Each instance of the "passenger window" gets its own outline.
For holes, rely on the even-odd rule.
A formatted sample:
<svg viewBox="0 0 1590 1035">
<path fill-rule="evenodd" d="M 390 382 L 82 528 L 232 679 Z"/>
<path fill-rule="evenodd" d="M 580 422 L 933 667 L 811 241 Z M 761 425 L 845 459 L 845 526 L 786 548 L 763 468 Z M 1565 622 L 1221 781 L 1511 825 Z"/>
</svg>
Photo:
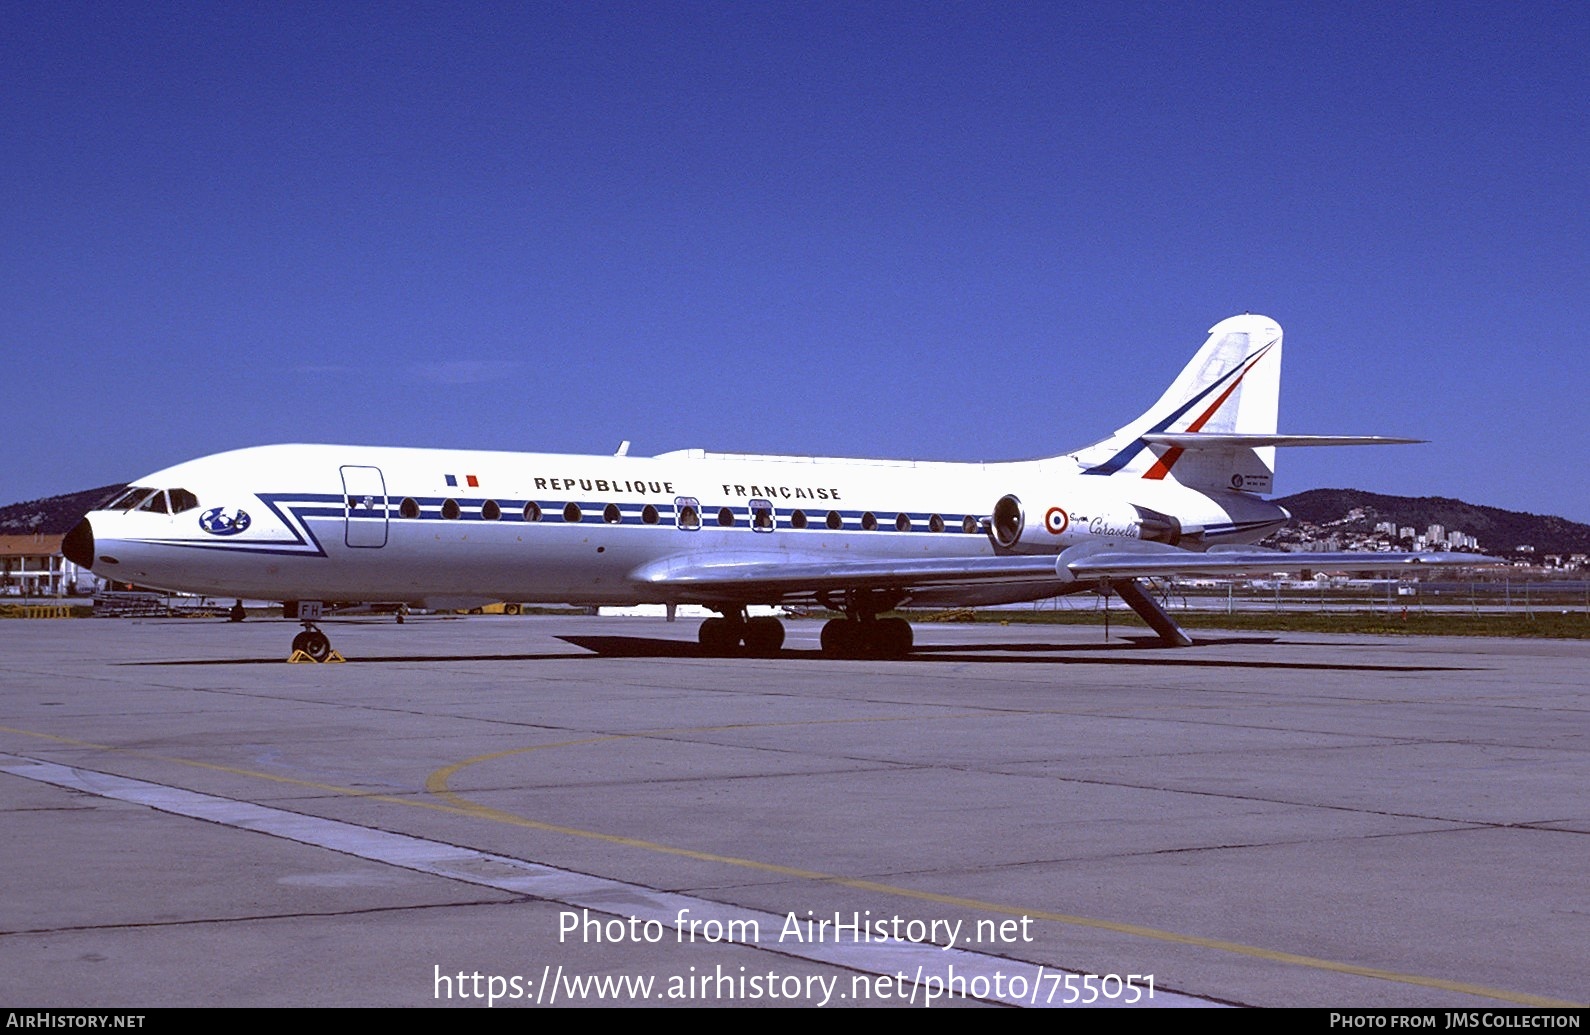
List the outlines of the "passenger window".
<svg viewBox="0 0 1590 1035">
<path fill-rule="evenodd" d="M 772 505 L 769 501 L 760 499 L 751 499 L 748 506 L 752 527 L 756 532 L 772 532 L 775 527 L 775 514 Z"/>
<path fill-rule="evenodd" d="M 659 520 L 659 513 L 656 507 L 652 504 L 648 504 L 643 508 L 641 516 L 644 524 L 651 525 L 656 525 Z"/>
<path fill-rule="evenodd" d="M 799 529 L 806 529 L 808 522 L 807 517 L 803 510 L 798 509 L 793 511 L 790 517 L 790 524 L 792 528 Z"/>
<path fill-rule="evenodd" d="M 460 514 L 460 507 L 456 499 L 448 498 L 444 502 L 441 508 L 441 516 L 446 519 L 451 520 L 459 518 Z"/>
<path fill-rule="evenodd" d="M 828 529 L 837 530 L 842 528 L 843 522 L 841 517 L 837 511 L 830 511 L 827 516 L 826 522 Z"/>
<path fill-rule="evenodd" d="M 863 513 L 861 520 L 862 529 L 869 531 L 875 530 L 877 526 L 877 520 L 875 516 L 872 512 L 868 511 Z"/>
<path fill-rule="evenodd" d="M 904 513 L 899 513 L 896 518 L 895 523 L 896 530 L 900 532 L 910 532 L 912 525 L 910 517 Z"/>
<path fill-rule="evenodd" d="M 937 514 L 931 514 L 929 521 L 929 531 L 936 533 L 943 532 L 945 526 L 943 518 Z"/>
<path fill-rule="evenodd" d="M 963 517 L 962 526 L 963 532 L 967 534 L 974 534 L 978 532 L 979 528 L 979 523 L 977 519 L 970 515 Z"/>
<path fill-rule="evenodd" d="M 699 502 L 696 498 L 684 497 L 676 497 L 675 501 L 676 519 L 676 524 L 679 529 L 691 531 L 698 530 L 701 526 Z"/>
<path fill-rule="evenodd" d="M 617 505 L 609 503 L 605 508 L 603 514 L 604 523 L 612 524 L 619 524 L 622 520 L 622 515 Z"/>
<path fill-rule="evenodd" d="M 483 504 L 481 510 L 481 515 L 483 520 L 492 521 L 500 520 L 501 512 L 500 505 L 493 500 L 486 500 Z"/>
<path fill-rule="evenodd" d="M 570 502 L 565 507 L 563 512 L 564 520 L 570 523 L 577 523 L 581 521 L 582 517 L 581 509 L 576 503 Z"/>
<path fill-rule="evenodd" d="M 399 517 L 406 519 L 416 519 L 420 517 L 420 507 L 415 499 L 406 497 L 402 501 L 399 508 Z"/>
<path fill-rule="evenodd" d="M 735 520 L 733 512 L 729 507 L 722 507 L 719 511 L 717 517 L 718 524 L 722 527 L 733 527 Z"/>
<path fill-rule="evenodd" d="M 534 501 L 531 501 L 526 503 L 523 509 L 523 520 L 527 522 L 540 522 L 542 514 L 539 504 Z"/>
</svg>

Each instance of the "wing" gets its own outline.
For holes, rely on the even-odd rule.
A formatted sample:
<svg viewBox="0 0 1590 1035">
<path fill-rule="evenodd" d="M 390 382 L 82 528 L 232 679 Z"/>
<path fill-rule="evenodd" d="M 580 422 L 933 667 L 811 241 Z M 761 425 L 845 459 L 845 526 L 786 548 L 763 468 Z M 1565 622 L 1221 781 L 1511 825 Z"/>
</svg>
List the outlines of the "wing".
<svg viewBox="0 0 1590 1035">
<path fill-rule="evenodd" d="M 846 591 L 891 590 L 910 596 L 965 588 L 972 597 L 991 587 L 1008 587 L 1016 600 L 1082 589 L 1078 584 L 1175 575 L 1242 577 L 1319 570 L 1388 571 L 1435 565 L 1462 566 L 1497 563 L 1495 558 L 1472 554 L 1335 552 L 1329 553 L 1295 553 L 1243 547 L 1214 548 L 1202 553 L 1133 539 L 1116 542 L 1079 544 L 1054 555 L 1001 554 L 952 558 L 842 560 L 793 556 L 775 559 L 766 554 L 725 555 L 705 558 L 694 553 L 647 564 L 630 575 L 631 580 L 697 600 L 743 603 L 811 600 Z"/>
<path fill-rule="evenodd" d="M 850 591 L 889 590 L 909 595 L 960 587 L 972 592 L 984 587 L 1031 587 L 1033 592 L 1018 595 L 1015 599 L 1033 599 L 1045 595 L 1045 585 L 1061 591 L 1053 556 L 997 555 L 925 559 L 838 559 L 792 556 L 771 560 L 767 554 L 731 555 L 704 558 L 697 553 L 656 561 L 631 573 L 630 580 L 675 592 L 690 599 L 736 603 L 761 603 L 815 601 L 825 595 Z"/>
<path fill-rule="evenodd" d="M 1237 546 L 1216 546 L 1205 552 L 1195 552 L 1159 544 L 1126 539 L 1118 543 L 1084 544 L 1064 550 L 1057 558 L 1057 570 L 1076 579 L 1112 579 L 1180 575 L 1235 577 L 1293 573 L 1322 570 L 1395 571 L 1428 566 L 1468 566 L 1498 563 L 1498 559 L 1476 554 L 1435 552 L 1419 553 L 1381 552 L 1289 552 Z"/>
</svg>

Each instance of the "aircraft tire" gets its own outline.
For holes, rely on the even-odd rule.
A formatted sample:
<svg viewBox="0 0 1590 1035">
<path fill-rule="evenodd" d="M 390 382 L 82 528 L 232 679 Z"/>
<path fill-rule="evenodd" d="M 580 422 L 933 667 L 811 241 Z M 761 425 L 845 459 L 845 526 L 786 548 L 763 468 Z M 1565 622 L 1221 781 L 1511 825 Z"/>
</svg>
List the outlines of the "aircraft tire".
<svg viewBox="0 0 1590 1035">
<path fill-rule="evenodd" d="M 900 618 L 879 619 L 874 625 L 873 635 L 870 645 L 877 656 L 885 658 L 902 658 L 909 653 L 915 640 L 912 627 L 907 620 Z"/>
<path fill-rule="evenodd" d="M 847 619 L 832 619 L 823 626 L 820 636 L 822 654 L 838 658 L 854 658 L 862 655 L 863 633 L 860 623 Z"/>
<path fill-rule="evenodd" d="M 306 630 L 296 635 L 291 646 L 294 651 L 301 651 L 316 661 L 322 661 L 330 654 L 331 648 L 328 636 L 318 630 Z"/>
<path fill-rule="evenodd" d="M 744 632 L 744 625 L 722 617 L 705 619 L 698 630 L 698 641 L 705 654 L 720 656 L 733 654 L 738 647 Z"/>
<path fill-rule="evenodd" d="M 772 617 L 750 618 L 745 624 L 743 639 L 747 652 L 755 655 L 768 656 L 776 654 L 782 647 L 785 637 L 785 631 L 781 621 Z"/>
</svg>

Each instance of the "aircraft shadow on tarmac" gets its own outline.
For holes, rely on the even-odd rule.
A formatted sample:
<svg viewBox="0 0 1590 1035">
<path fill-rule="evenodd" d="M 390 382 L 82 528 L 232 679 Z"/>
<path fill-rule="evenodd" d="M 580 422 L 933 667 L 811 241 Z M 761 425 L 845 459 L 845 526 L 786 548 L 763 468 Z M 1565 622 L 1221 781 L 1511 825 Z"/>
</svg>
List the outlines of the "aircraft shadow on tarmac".
<svg viewBox="0 0 1590 1035">
<path fill-rule="evenodd" d="M 1121 637 L 1125 642 L 1074 644 L 1023 642 L 918 645 L 906 657 L 890 661 L 894 664 L 960 662 L 972 661 L 991 664 L 1069 664 L 1345 671 L 1469 671 L 1467 666 L 1313 662 L 1285 660 L 1216 658 L 1188 656 L 1199 648 L 1223 645 L 1268 645 L 1278 643 L 1278 637 L 1232 637 L 1201 639 L 1192 648 L 1167 646 L 1153 635 Z M 411 663 L 506 662 L 655 658 L 697 659 L 711 657 L 695 642 L 663 638 L 607 635 L 557 637 L 577 651 L 510 654 L 357 656 L 346 659 L 350 663 Z M 129 666 L 210 666 L 246 664 L 282 664 L 281 657 L 122 662 Z M 836 661 L 816 650 L 783 649 L 768 657 L 781 661 Z M 1111 656 L 1096 656 L 1107 651 Z"/>
<path fill-rule="evenodd" d="M 1047 643 L 994 643 L 915 646 L 910 654 L 892 663 L 977 662 L 999 664 L 1087 664 L 1352 671 L 1460 671 L 1460 666 L 1333 663 L 1186 657 L 1186 652 L 1202 646 L 1276 643 L 1277 637 L 1214 638 L 1201 640 L 1192 648 L 1170 647 L 1154 636 L 1125 637 L 1128 643 L 1061 644 Z M 561 640 L 604 657 L 708 657 L 697 644 L 679 640 L 618 636 L 560 636 Z M 771 656 L 780 660 L 834 661 L 818 651 L 784 649 Z M 1103 651 L 1131 651 L 1136 656 L 1082 656 Z"/>
<path fill-rule="evenodd" d="M 395 655 L 373 656 L 360 655 L 343 659 L 348 663 L 450 663 L 475 661 L 496 662 L 513 662 L 587 659 L 593 657 L 587 650 L 552 653 L 445 655 Z M 187 659 L 120 662 L 127 667 L 153 666 L 157 667 L 247 665 L 279 665 L 285 662 L 284 658 L 278 656 L 200 659 Z M 693 647 L 690 656 L 699 656 Z"/>
</svg>

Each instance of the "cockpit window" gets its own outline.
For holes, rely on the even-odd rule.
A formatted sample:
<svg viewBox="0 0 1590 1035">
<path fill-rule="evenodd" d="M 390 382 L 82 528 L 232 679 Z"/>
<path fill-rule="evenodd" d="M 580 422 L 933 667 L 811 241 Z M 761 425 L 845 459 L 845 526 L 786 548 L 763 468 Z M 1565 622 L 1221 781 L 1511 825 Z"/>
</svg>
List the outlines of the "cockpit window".
<svg viewBox="0 0 1590 1035">
<path fill-rule="evenodd" d="M 158 490 L 153 493 L 138 506 L 139 511 L 158 513 L 169 513 L 166 494 L 163 490 Z"/>
<path fill-rule="evenodd" d="M 135 486 L 128 489 L 102 509 L 129 511 L 136 509 L 145 512 L 177 514 L 197 508 L 200 504 L 196 495 L 190 491 L 182 488 L 163 490 Z"/>
<path fill-rule="evenodd" d="M 188 490 L 180 488 L 168 489 L 171 512 L 175 514 L 184 512 L 199 507 L 199 502 L 195 494 Z"/>
<path fill-rule="evenodd" d="M 150 494 L 155 491 L 147 487 L 135 487 L 130 488 L 103 509 L 128 511 L 133 509 Z"/>
</svg>

